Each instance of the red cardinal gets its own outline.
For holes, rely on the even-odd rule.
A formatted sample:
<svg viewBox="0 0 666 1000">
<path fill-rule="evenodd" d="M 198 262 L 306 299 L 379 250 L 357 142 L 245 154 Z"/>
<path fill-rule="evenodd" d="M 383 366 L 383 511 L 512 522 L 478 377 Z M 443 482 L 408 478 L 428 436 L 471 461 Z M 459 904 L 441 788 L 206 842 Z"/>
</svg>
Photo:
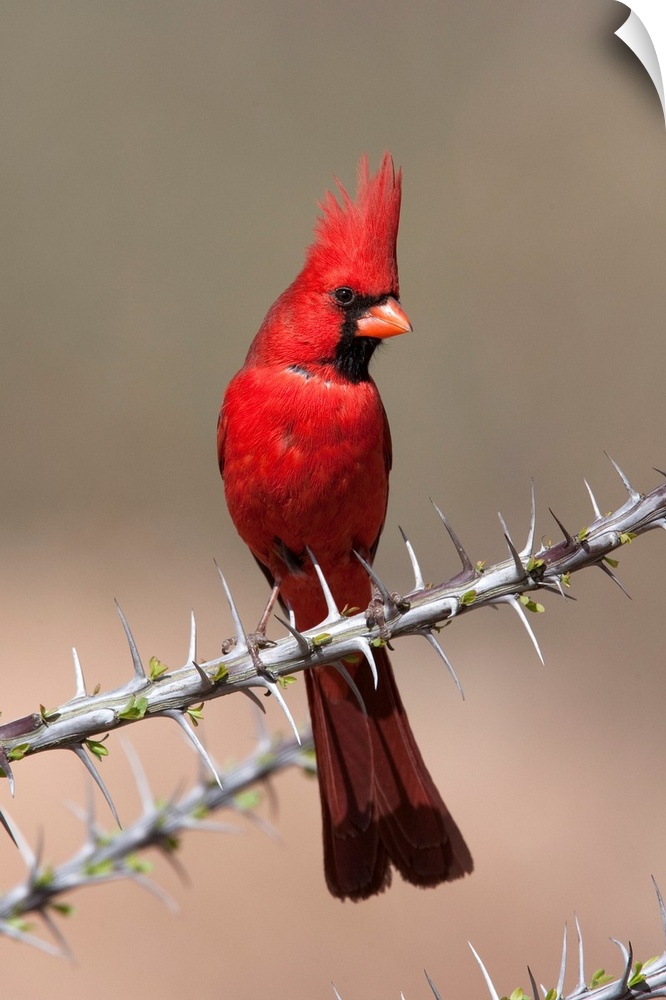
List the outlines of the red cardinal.
<svg viewBox="0 0 666 1000">
<path fill-rule="evenodd" d="M 354 553 L 373 560 L 385 518 L 391 462 L 391 439 L 386 414 L 368 367 L 375 350 L 385 338 L 412 331 L 399 302 L 396 245 L 401 195 L 401 176 L 387 153 L 376 176 L 370 178 L 367 158 L 360 159 L 358 195 L 354 202 L 340 185 L 341 204 L 328 192 L 302 272 L 272 306 L 250 348 L 244 365 L 228 386 L 218 424 L 218 451 L 228 507 L 236 527 L 271 583 L 278 586 L 281 603 L 293 610 L 298 629 L 311 629 L 327 616 L 325 601 L 306 548 L 316 556 L 339 607 L 367 607 L 371 598 L 370 580 Z M 363 698 L 366 714 L 341 674 L 329 665 L 306 670 L 306 682 L 316 750 L 323 823 L 324 863 L 327 884 L 333 896 L 358 900 L 382 891 L 390 884 L 392 864 L 410 884 L 432 886 L 461 877 L 474 867 L 469 851 L 427 771 L 410 728 L 384 647 L 373 650 L 379 681 L 376 690 L 367 663 L 345 663 Z"/>
</svg>

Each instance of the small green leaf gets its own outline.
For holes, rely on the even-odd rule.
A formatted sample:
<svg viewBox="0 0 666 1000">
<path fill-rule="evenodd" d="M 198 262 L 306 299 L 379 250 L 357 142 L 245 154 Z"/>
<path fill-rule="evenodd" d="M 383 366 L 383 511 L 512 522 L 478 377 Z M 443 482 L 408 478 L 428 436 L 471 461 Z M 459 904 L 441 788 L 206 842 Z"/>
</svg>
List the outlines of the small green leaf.
<svg viewBox="0 0 666 1000">
<path fill-rule="evenodd" d="M 179 838 L 174 834 L 160 836 L 159 845 L 166 854 L 170 854 L 176 852 L 180 846 Z"/>
<path fill-rule="evenodd" d="M 144 696 L 137 697 L 133 694 L 125 708 L 118 712 L 118 718 L 132 720 L 140 719 L 145 716 L 148 705 L 148 699 Z"/>
<path fill-rule="evenodd" d="M 636 533 L 630 532 L 624 532 L 620 534 L 620 543 L 625 544 L 630 543 L 633 539 L 637 537 Z"/>
<path fill-rule="evenodd" d="M 479 560 L 476 564 L 476 571 L 480 574 L 481 574 L 485 571 L 486 561 L 487 560 Z"/>
<path fill-rule="evenodd" d="M 24 758 L 30 749 L 30 743 L 23 743 L 14 747 L 7 752 L 7 758 L 11 761 L 18 761 Z"/>
<path fill-rule="evenodd" d="M 166 673 L 170 669 L 156 657 L 152 656 L 149 661 L 149 674 L 150 680 L 154 681 Z"/>
<path fill-rule="evenodd" d="M 328 644 L 333 641 L 332 636 L 328 633 L 322 633 L 313 637 L 311 641 L 315 647 L 320 647 Z"/>
<path fill-rule="evenodd" d="M 48 866 L 39 871 L 33 881 L 33 888 L 42 889 L 48 888 L 52 884 L 54 876 L 54 872 L 52 867 Z"/>
<path fill-rule="evenodd" d="M 108 732 L 100 741 L 89 739 L 85 740 L 85 745 L 91 753 L 101 761 L 101 759 L 109 754 L 109 750 L 104 744 L 109 735 Z"/>
<path fill-rule="evenodd" d="M 387 646 L 387 642 L 380 636 L 378 636 L 370 641 L 370 645 L 376 648 L 381 648 Z"/>
<path fill-rule="evenodd" d="M 86 875 L 90 877 L 103 877 L 112 874 L 114 870 L 114 862 L 110 858 L 96 862 L 89 862 L 84 869 Z"/>
<path fill-rule="evenodd" d="M 251 811 L 257 808 L 261 802 L 261 794 L 255 790 L 250 789 L 239 793 L 233 799 L 234 805 L 241 811 Z"/>
<path fill-rule="evenodd" d="M 284 676 L 279 676 L 277 679 L 277 684 L 284 689 L 293 684 L 297 682 L 297 677 L 292 675 L 286 675 Z"/>
<path fill-rule="evenodd" d="M 582 529 L 578 534 L 578 540 L 581 542 L 587 538 L 589 534 L 589 526 Z"/>
<path fill-rule="evenodd" d="M 126 857 L 125 861 L 126 867 L 130 870 L 139 874 L 150 874 L 153 870 L 153 864 L 149 861 L 135 854 L 131 854 Z"/>
<path fill-rule="evenodd" d="M 192 721 L 194 726 L 197 727 L 199 722 L 203 720 L 203 703 L 196 706 L 191 706 L 186 710 Z"/>
<path fill-rule="evenodd" d="M 536 558 L 531 555 L 526 564 L 526 571 L 529 573 L 533 573 L 537 570 L 541 569 L 545 564 L 544 559 L 540 558 Z"/>
<path fill-rule="evenodd" d="M 344 657 L 342 661 L 346 666 L 355 666 L 362 662 L 363 658 L 362 654 L 358 653 L 353 653 Z"/>
<path fill-rule="evenodd" d="M 50 902 L 49 907 L 58 913 L 63 916 L 71 916 L 74 912 L 74 908 L 71 904 L 60 902 Z"/>
<path fill-rule="evenodd" d="M 359 607 L 345 605 L 340 614 L 345 617 L 352 617 L 360 611 Z"/>
<path fill-rule="evenodd" d="M 605 968 L 601 968 L 596 970 L 591 979 L 589 985 L 589 989 L 592 990 L 611 981 L 613 977 L 606 974 Z"/>
<path fill-rule="evenodd" d="M 47 710 L 44 706 L 40 704 L 40 714 L 43 722 L 46 723 L 55 721 L 60 718 L 60 714 L 57 709 L 53 709 Z"/>
<path fill-rule="evenodd" d="M 34 925 L 17 915 L 12 917 L 6 918 L 6 923 L 11 927 L 21 933 L 28 933 L 32 930 Z"/>
<path fill-rule="evenodd" d="M 220 663 L 217 668 L 216 672 L 211 678 L 212 683 L 219 683 L 227 677 L 229 673 L 228 667 Z"/>
<path fill-rule="evenodd" d="M 533 600 L 525 594 L 520 594 L 519 599 L 520 603 L 529 611 L 535 613 L 542 613 L 546 610 L 543 605 Z"/>
<path fill-rule="evenodd" d="M 558 996 L 556 988 L 551 988 L 548 992 L 544 998 L 544 1000 L 558 1000 Z"/>
<path fill-rule="evenodd" d="M 619 564 L 619 560 L 614 559 L 609 556 L 603 557 L 603 561 L 613 568 L 617 568 Z"/>
<path fill-rule="evenodd" d="M 571 585 L 570 580 L 570 572 L 567 572 L 560 575 L 560 580 L 562 585 L 567 588 L 570 588 Z"/>
<path fill-rule="evenodd" d="M 472 605 L 475 601 L 477 597 L 477 591 L 473 589 L 464 593 L 460 599 L 460 603 L 464 606 L 468 606 Z"/>
<path fill-rule="evenodd" d="M 627 985 L 629 989 L 645 981 L 646 977 L 642 972 L 644 963 L 640 962 L 636 962 L 635 964 L 633 973 Z"/>
<path fill-rule="evenodd" d="M 191 817 L 196 820 L 202 820 L 206 818 L 209 814 L 209 808 L 205 804 L 201 803 L 194 808 L 191 813 Z"/>
</svg>

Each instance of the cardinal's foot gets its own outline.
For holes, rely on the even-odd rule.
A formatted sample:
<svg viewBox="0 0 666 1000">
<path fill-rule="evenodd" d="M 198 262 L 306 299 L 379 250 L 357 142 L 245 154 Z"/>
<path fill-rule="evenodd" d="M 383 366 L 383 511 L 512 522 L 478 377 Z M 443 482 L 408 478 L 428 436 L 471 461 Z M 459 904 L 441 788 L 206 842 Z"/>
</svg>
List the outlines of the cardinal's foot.
<svg viewBox="0 0 666 1000">
<path fill-rule="evenodd" d="M 390 647 L 391 629 L 388 623 L 410 608 L 410 602 L 397 593 L 390 593 L 390 605 L 377 591 L 373 596 L 366 610 L 366 621 L 369 627 L 375 627 L 379 630 L 380 638 Z"/>
<path fill-rule="evenodd" d="M 258 674 L 265 677 L 274 683 L 278 676 L 263 664 L 261 660 L 259 650 L 274 647 L 277 643 L 267 638 L 263 632 L 258 631 L 247 634 L 247 649 L 253 664 Z M 235 636 L 222 641 L 221 648 L 222 655 L 226 655 L 238 646 L 238 640 Z"/>
</svg>

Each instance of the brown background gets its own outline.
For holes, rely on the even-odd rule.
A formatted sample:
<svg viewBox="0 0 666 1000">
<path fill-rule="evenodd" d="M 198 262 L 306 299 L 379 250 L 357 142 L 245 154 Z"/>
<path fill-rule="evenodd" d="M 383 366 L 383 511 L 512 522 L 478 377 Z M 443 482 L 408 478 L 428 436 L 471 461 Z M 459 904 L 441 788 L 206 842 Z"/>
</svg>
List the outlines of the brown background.
<svg viewBox="0 0 666 1000">
<path fill-rule="evenodd" d="M 212 563 L 218 557 L 251 624 L 257 618 L 266 589 L 224 512 L 212 441 L 219 399 L 269 305 L 299 269 L 319 199 L 335 174 L 352 187 L 358 154 L 391 150 L 406 174 L 400 250 L 402 297 L 417 332 L 391 344 L 375 367 L 394 431 L 395 471 L 379 570 L 396 589 L 410 584 L 397 524 L 408 529 L 433 580 L 456 572 L 456 559 L 427 502 L 431 495 L 445 508 L 476 560 L 505 558 L 497 509 L 520 539 L 527 528 L 530 476 L 536 479 L 543 536 L 558 535 L 547 506 L 577 530 L 591 518 L 582 478 L 589 477 L 605 510 L 622 502 L 624 493 L 602 451 L 607 448 L 642 489 L 653 488 L 666 461 L 663 430 L 666 129 L 656 92 L 635 59 L 613 35 L 627 10 L 610 0 L 371 2 L 28 2 L 0 7 L 2 361 L 0 375 L 0 596 L 3 720 L 67 699 L 74 690 L 69 648 L 76 643 L 91 684 L 118 685 L 131 668 L 112 600 L 119 598 L 144 653 L 178 665 L 186 656 L 190 607 L 199 615 L 203 656 L 213 656 L 230 628 Z M 510 612 L 473 614 L 443 635 L 466 690 L 464 704 L 425 642 L 401 642 L 394 660 L 423 751 L 473 850 L 478 871 L 465 883 L 423 893 L 397 883 L 385 896 L 357 906 L 332 901 L 322 883 L 316 787 L 296 773 L 277 780 L 279 843 L 248 825 L 244 837 L 191 833 L 180 852 L 192 884 L 184 887 L 161 860 L 155 876 L 182 906 L 176 917 L 137 887 L 122 883 L 77 894 L 77 915 L 63 925 L 77 960 L 72 966 L 0 940 L 2 996 L 126 998 L 331 998 L 333 980 L 345 1000 L 428 997 L 425 966 L 446 997 L 487 995 L 466 941 L 478 948 L 502 993 L 527 982 L 526 963 L 548 987 L 556 980 L 563 923 L 578 913 L 586 935 L 589 970 L 621 964 L 609 936 L 631 940 L 643 960 L 662 948 L 650 874 L 666 888 L 663 535 L 659 531 L 623 550 L 620 574 L 634 601 L 591 570 L 574 580 L 575 605 L 548 597 L 547 613 L 534 622 L 548 662 L 542 669 Z M 76 848 L 83 831 L 63 803 L 84 801 L 85 777 L 73 757 L 56 753 L 17 765 L 18 793 L 8 809 L 33 844 L 44 830 L 46 859 L 57 864 Z M 130 732 L 158 795 L 167 796 L 196 766 L 174 727 L 158 720 Z M 206 710 L 208 744 L 221 761 L 246 754 L 253 746 L 254 722 L 244 699 L 231 699 Z M 126 821 L 138 812 L 137 795 L 118 739 L 103 771 Z M 9 888 L 23 874 L 14 848 L 2 842 L 2 885 Z M 301 683 L 290 702 L 303 720 Z"/>
</svg>

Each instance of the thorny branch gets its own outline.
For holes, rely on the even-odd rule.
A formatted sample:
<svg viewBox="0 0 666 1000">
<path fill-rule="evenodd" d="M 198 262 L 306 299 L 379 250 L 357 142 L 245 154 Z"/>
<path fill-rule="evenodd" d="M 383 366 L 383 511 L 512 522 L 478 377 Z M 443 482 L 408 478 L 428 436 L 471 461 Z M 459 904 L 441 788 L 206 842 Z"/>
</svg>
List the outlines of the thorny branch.
<svg viewBox="0 0 666 1000">
<path fill-rule="evenodd" d="M 218 780 L 216 772 L 189 722 L 197 723 L 203 703 L 241 691 L 258 703 L 252 687 L 269 691 L 282 708 L 296 737 L 298 732 L 282 694 L 286 677 L 301 670 L 363 654 L 372 670 L 371 646 L 413 635 L 425 637 L 453 671 L 433 632 L 478 608 L 507 604 L 518 614 L 540 656 L 539 647 L 525 612 L 543 609 L 533 598 L 540 592 L 549 591 L 568 596 L 571 574 L 593 565 L 615 580 L 613 552 L 651 529 L 666 526 L 666 483 L 645 495 L 635 490 L 618 469 L 629 495 L 624 505 L 603 517 L 593 497 L 594 519 L 576 532 L 569 531 L 553 514 L 565 538 L 560 542 L 535 549 L 536 519 L 534 493 L 527 543 L 518 551 L 500 516 L 510 558 L 491 566 L 473 564 L 444 515 L 436 509 L 460 556 L 462 569 L 453 579 L 435 586 L 426 586 L 411 544 L 405 539 L 415 578 L 415 588 L 402 598 L 390 593 L 368 564 L 364 564 L 378 592 L 381 613 L 370 621 L 363 612 L 348 616 L 336 607 L 316 560 L 316 553 L 311 555 L 327 600 L 328 616 L 318 627 L 302 633 L 285 620 L 288 635 L 260 651 L 261 670 L 248 648 L 248 639 L 226 582 L 220 574 L 235 625 L 236 639 L 229 652 L 207 662 L 197 662 L 196 627 L 193 616 L 188 658 L 184 666 L 172 671 L 153 657 L 146 670 L 124 614 L 118 609 L 129 645 L 133 668 L 131 680 L 115 690 L 88 695 L 79 658 L 74 652 L 76 687 L 74 697 L 52 711 L 44 708 L 0 727 L 0 765 L 13 789 L 12 763 L 30 755 L 63 747 L 77 753 L 100 781 L 89 754 L 99 758 L 107 753 L 104 743 L 95 737 L 151 717 L 169 717 L 179 724 Z"/>
<path fill-rule="evenodd" d="M 145 667 L 124 614 L 118 609 L 128 642 L 133 668 L 131 680 L 113 691 L 88 694 L 82 667 L 74 649 L 75 697 L 55 709 L 38 711 L 0 727 L 0 770 L 14 793 L 12 764 L 29 755 L 58 748 L 69 749 L 79 757 L 99 787 L 117 821 L 112 799 L 92 761 L 109 753 L 104 741 L 111 731 L 150 717 L 170 717 L 182 728 L 214 780 L 201 782 L 179 800 L 157 806 L 139 770 L 136 779 L 142 791 L 144 814 L 136 823 L 111 836 L 100 831 L 90 807 L 86 817 L 88 840 L 75 857 L 56 869 L 44 867 L 0 812 L 0 821 L 21 849 L 29 870 L 28 880 L 0 899 L 0 932 L 59 954 L 68 951 L 51 915 L 68 911 L 56 898 L 75 886 L 129 877 L 164 896 L 147 878 L 145 866 L 136 855 L 145 846 L 157 846 L 170 858 L 178 836 L 185 828 L 222 828 L 206 818 L 215 808 L 240 808 L 240 791 L 291 764 L 312 768 L 311 745 L 302 741 L 282 693 L 292 673 L 322 664 L 336 663 L 345 675 L 341 660 L 361 654 L 374 671 L 371 647 L 409 635 L 424 636 L 442 658 L 459 688 L 459 681 L 434 632 L 477 608 L 507 604 L 517 613 L 541 658 L 539 647 L 526 613 L 544 610 L 534 599 L 538 592 L 553 591 L 567 598 L 572 573 L 597 565 L 618 584 L 612 552 L 653 528 L 666 528 L 666 484 L 641 495 L 613 461 L 628 494 L 624 505 L 604 516 L 588 485 L 594 518 L 576 532 L 565 527 L 551 511 L 564 537 L 560 542 L 535 548 L 536 522 L 534 490 L 527 542 L 519 551 L 499 516 L 510 557 L 491 566 L 473 563 L 445 516 L 435 507 L 461 559 L 461 570 L 454 578 L 435 586 L 426 585 L 411 543 L 402 533 L 414 573 L 414 588 L 403 597 L 390 593 L 371 567 L 364 563 L 378 594 L 371 611 L 350 616 L 336 606 L 314 554 L 310 554 L 327 602 L 327 617 L 317 628 L 301 633 L 292 622 L 282 621 L 289 635 L 261 651 L 258 664 L 224 577 L 219 573 L 235 625 L 235 640 L 228 652 L 210 661 L 198 662 L 195 619 L 193 615 L 187 662 L 173 671 L 154 658 Z M 270 693 L 286 715 L 295 739 L 272 744 L 263 736 L 254 754 L 238 768 L 221 775 L 194 731 L 204 702 L 241 691 L 263 708 L 252 687 Z M 645 993 L 648 984 L 653 996 L 666 995 L 666 955 L 632 972 L 632 953 L 625 950 L 625 973 L 616 983 L 592 985 L 599 1000 L 616 1000 Z M 58 941 L 57 949 L 32 934 L 22 917 L 33 910 L 41 915 Z M 556 990 L 543 993 L 547 1000 L 563 997 L 561 981 Z M 499 999 L 484 969 L 492 1000 Z M 583 979 L 571 997 L 587 989 Z M 534 999 L 538 995 L 530 972 Z M 665 929 L 666 914 L 659 898 Z"/>
<path fill-rule="evenodd" d="M 74 856 L 56 868 L 43 862 L 43 844 L 34 852 L 12 824 L 12 830 L 28 871 L 26 880 L 0 897 L 0 933 L 54 955 L 71 956 L 66 943 L 53 917 L 70 915 L 72 907 L 61 900 L 62 895 L 75 889 L 123 879 L 131 880 L 152 892 L 172 909 L 178 909 L 168 894 L 148 877 L 152 867 L 139 853 L 154 847 L 183 875 L 176 854 L 181 836 L 187 831 L 238 832 L 238 827 L 214 821 L 211 815 L 222 809 L 241 815 L 272 832 L 254 812 L 261 798 L 256 786 L 289 767 L 296 766 L 307 772 L 314 773 L 314 757 L 310 734 L 305 733 L 301 739 L 270 739 L 262 724 L 255 751 L 243 761 L 223 773 L 223 789 L 203 772 L 193 787 L 168 801 L 159 801 L 153 795 L 137 757 L 129 746 L 125 746 L 141 798 L 142 816 L 124 828 L 109 832 L 96 821 L 92 793 L 89 797 L 87 810 L 75 810 L 86 826 L 86 840 Z M 56 946 L 34 934 L 26 916 L 37 913 L 54 935 Z"/>
</svg>

